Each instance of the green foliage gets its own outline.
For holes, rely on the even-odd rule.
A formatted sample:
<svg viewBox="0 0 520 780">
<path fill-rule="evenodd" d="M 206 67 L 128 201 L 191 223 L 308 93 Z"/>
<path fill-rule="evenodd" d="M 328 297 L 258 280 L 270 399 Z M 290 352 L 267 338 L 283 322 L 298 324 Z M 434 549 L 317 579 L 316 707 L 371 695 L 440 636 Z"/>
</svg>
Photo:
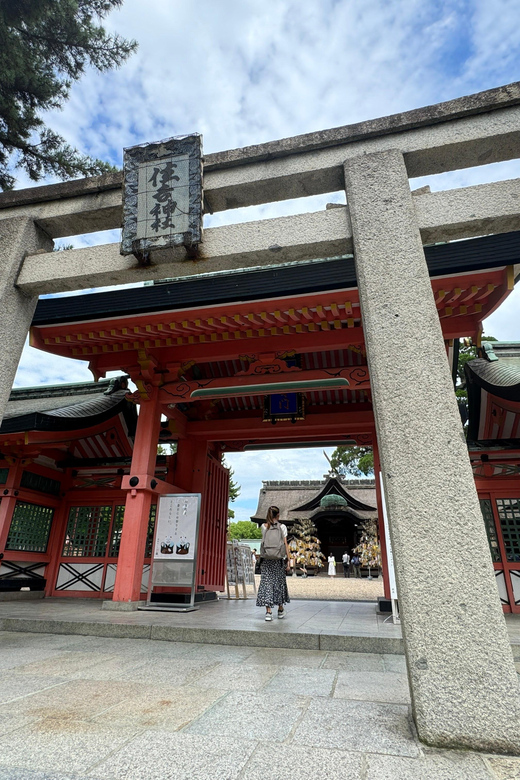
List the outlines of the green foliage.
<svg viewBox="0 0 520 780">
<path fill-rule="evenodd" d="M 261 529 L 257 524 L 250 521 L 239 521 L 234 523 L 230 523 L 228 527 L 228 540 L 239 539 L 261 539 L 262 534 Z"/>
<path fill-rule="evenodd" d="M 234 502 L 240 493 L 241 486 L 236 483 L 233 478 L 234 474 L 234 470 L 226 464 L 224 459 L 221 464 L 229 469 L 229 502 Z M 228 519 L 234 519 L 235 515 L 234 510 L 228 507 Z M 249 538 L 247 537 L 239 537 L 242 538 Z M 256 537 L 250 537 L 253 538 L 258 538 Z"/>
<path fill-rule="evenodd" d="M 36 181 L 49 174 L 65 179 L 80 175 L 89 176 L 116 170 L 113 166 L 81 154 L 70 146 L 41 119 L 42 112 L 60 108 L 68 98 L 72 83 L 79 80 L 88 65 L 102 71 L 119 67 L 136 48 L 136 42 L 126 40 L 118 35 L 109 35 L 99 23 L 110 11 L 122 5 L 123 0 L 0 0 L 0 189 L 11 189 L 16 181 L 9 171 L 12 166 L 24 169 L 32 180 Z"/>
<path fill-rule="evenodd" d="M 467 420 L 468 410 L 468 397 L 466 388 L 465 369 L 466 363 L 477 357 L 477 347 L 468 344 L 466 339 L 460 339 L 458 363 L 457 366 L 457 373 L 455 391 L 457 401 L 462 410 L 463 420 Z M 487 341 L 492 342 L 498 340 L 492 336 L 483 336 L 481 341 Z M 467 429 L 467 423 L 464 423 L 464 428 Z"/>
<path fill-rule="evenodd" d="M 157 445 L 157 455 L 168 456 L 175 454 L 177 451 L 177 442 L 165 442 Z"/>
<path fill-rule="evenodd" d="M 372 449 L 368 447 L 348 446 L 338 446 L 333 453 L 330 460 L 331 466 L 339 475 L 357 477 L 373 475 L 374 471 L 374 463 Z M 464 367 L 467 362 L 477 357 L 477 350 L 475 346 L 470 346 L 461 338 L 460 343 L 455 392 L 459 405 L 467 407 L 467 393 L 465 385 L 465 378 Z M 498 341 L 494 336 L 483 336 L 481 341 Z"/>
<path fill-rule="evenodd" d="M 337 447 L 332 454 L 330 462 L 333 469 L 340 475 L 348 475 L 358 477 L 372 475 L 374 471 L 373 451 L 370 447 L 356 446 L 342 446 Z"/>
</svg>

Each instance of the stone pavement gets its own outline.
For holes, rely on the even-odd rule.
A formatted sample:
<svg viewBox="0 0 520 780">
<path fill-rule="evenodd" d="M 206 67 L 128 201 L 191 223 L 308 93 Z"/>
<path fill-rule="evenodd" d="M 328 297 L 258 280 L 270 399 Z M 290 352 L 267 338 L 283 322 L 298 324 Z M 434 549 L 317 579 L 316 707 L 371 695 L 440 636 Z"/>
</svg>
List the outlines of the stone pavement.
<svg viewBox="0 0 520 780">
<path fill-rule="evenodd" d="M 336 780 L 510 780 L 520 777 L 520 758 L 431 750 L 418 743 L 410 715 L 408 686 L 403 655 L 336 651 L 259 648 L 178 642 L 2 631 L 0 637 L 0 780 L 213 780 L 243 778 L 250 780 L 292 780 L 300 775 Z"/>
</svg>

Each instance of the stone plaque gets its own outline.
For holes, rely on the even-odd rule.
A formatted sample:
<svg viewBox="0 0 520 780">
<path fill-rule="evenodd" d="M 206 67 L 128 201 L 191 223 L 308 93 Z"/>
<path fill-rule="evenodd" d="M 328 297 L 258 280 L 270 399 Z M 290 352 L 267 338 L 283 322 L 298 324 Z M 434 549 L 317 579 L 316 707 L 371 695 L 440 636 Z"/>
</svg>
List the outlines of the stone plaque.
<svg viewBox="0 0 520 780">
<path fill-rule="evenodd" d="M 124 149 L 123 216 L 121 255 L 134 254 L 141 261 L 149 262 L 154 251 L 184 246 L 190 256 L 196 253 L 196 248 L 202 240 L 202 136 L 196 134 L 171 139 Z"/>
</svg>

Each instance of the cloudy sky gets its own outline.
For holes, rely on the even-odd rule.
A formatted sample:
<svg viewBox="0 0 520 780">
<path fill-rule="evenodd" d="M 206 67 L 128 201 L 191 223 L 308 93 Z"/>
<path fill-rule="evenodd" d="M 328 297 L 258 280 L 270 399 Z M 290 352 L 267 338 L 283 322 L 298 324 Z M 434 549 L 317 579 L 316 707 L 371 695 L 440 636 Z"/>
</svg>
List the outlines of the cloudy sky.
<svg viewBox="0 0 520 780">
<path fill-rule="evenodd" d="M 102 75 L 91 71 L 72 89 L 70 101 L 48 119 L 51 126 L 82 151 L 121 166 L 123 147 L 195 131 L 203 133 L 205 153 L 223 150 L 356 122 L 427 105 L 519 80 L 520 4 L 513 0 L 335 0 L 129 0 L 106 20 L 106 27 L 140 43 L 139 51 L 118 71 Z M 325 472 L 326 461 L 318 450 L 262 453 L 228 456 L 243 491 L 236 506 L 238 519 L 247 517 L 254 511 L 261 479 L 318 478 Z M 26 349 L 15 382 L 19 386 L 91 379 L 85 363 L 68 361 Z M 412 188 L 427 183 L 435 190 L 520 176 L 520 166 L 513 162 L 413 181 Z M 211 224 L 316 210 L 329 200 L 342 198 L 338 194 L 218 215 Z M 512 316 L 520 303 L 518 290 L 485 325 L 486 332 L 503 339 L 520 340 L 519 319 Z M 79 245 L 119 240 L 116 232 L 73 239 Z"/>
</svg>

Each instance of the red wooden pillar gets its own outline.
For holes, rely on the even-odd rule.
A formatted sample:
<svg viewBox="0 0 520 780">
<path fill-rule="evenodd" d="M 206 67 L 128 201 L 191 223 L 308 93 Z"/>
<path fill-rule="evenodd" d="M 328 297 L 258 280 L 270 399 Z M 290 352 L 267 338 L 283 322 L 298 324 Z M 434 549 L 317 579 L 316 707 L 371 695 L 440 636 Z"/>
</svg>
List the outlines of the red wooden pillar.
<svg viewBox="0 0 520 780">
<path fill-rule="evenodd" d="M 375 435 L 374 436 L 373 452 L 374 460 L 374 473 L 378 514 L 378 522 L 381 553 L 382 568 L 384 589 L 384 595 L 386 599 L 391 597 L 387 557 L 387 552 L 386 535 L 387 531 L 384 520 L 383 501 L 381 490 L 380 474 L 381 468 L 377 443 Z"/>
<path fill-rule="evenodd" d="M 6 482 L 0 494 L 2 499 L 0 503 L 0 553 L 4 553 L 6 544 L 17 499 L 15 492 L 19 487 L 23 469 L 20 460 L 16 460 L 10 467 Z"/>
<path fill-rule="evenodd" d="M 51 596 L 55 590 L 59 566 L 60 559 L 62 552 L 68 520 L 68 510 L 67 495 L 72 485 L 72 479 L 71 470 L 67 469 L 66 474 L 61 484 L 61 489 L 62 497 L 60 505 L 55 510 L 47 549 L 50 559 L 46 569 L 46 578 L 45 597 Z"/>
<path fill-rule="evenodd" d="M 122 533 L 113 598 L 113 602 L 138 602 L 140 597 L 143 565 L 150 509 L 152 498 L 155 494 L 150 484 L 154 478 L 159 436 L 161 411 L 157 388 L 153 388 L 149 399 L 141 401 L 131 467 L 130 476 L 123 479 L 122 487 L 128 490 L 125 507 Z"/>
<path fill-rule="evenodd" d="M 204 493 L 207 464 L 208 442 L 197 440 L 183 439 L 178 441 L 174 476 L 172 480 L 176 485 L 188 492 L 200 493 Z"/>
</svg>

